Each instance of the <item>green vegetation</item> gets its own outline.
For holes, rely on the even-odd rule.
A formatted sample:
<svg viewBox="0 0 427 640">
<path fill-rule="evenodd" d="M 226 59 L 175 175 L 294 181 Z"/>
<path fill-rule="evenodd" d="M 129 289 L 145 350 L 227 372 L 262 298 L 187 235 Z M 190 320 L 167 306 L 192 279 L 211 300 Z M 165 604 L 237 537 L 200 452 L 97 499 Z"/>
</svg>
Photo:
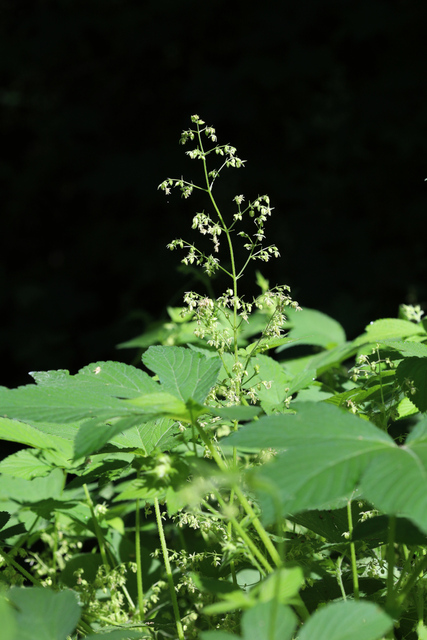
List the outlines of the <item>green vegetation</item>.
<svg viewBox="0 0 427 640">
<path fill-rule="evenodd" d="M 169 177 L 159 186 L 168 194 L 176 186 L 185 198 L 198 191 L 210 213 L 196 212 L 192 225 L 211 249 L 178 238 L 168 248 L 185 250 L 184 264 L 201 267 L 209 277 L 221 270 L 229 279 L 229 287 L 219 296 L 187 292 L 183 308 L 169 308 L 170 321 L 121 346 L 141 348 L 143 369 L 118 362 L 92 362 L 74 375 L 64 370 L 31 373 L 36 383 L 15 389 L 0 388 L 0 439 L 27 446 L 0 462 L 0 610 L 3 640 L 102 638 L 111 640 L 168 638 L 212 640 L 293 640 L 379 640 L 383 638 L 427 639 L 424 613 L 427 529 L 427 381 L 427 326 L 420 308 L 402 305 L 399 318 L 377 319 L 355 340 L 347 341 L 343 327 L 321 312 L 300 308 L 285 285 L 271 287 L 258 270 L 255 283 L 260 293 L 249 302 L 239 295 L 239 281 L 254 262 L 280 256 L 276 246 L 263 243 L 271 210 L 269 196 L 259 196 L 245 206 L 242 194 L 234 197 L 233 214 L 224 214 L 214 194 L 214 186 L 224 169 L 244 166 L 232 145 L 218 145 L 215 130 L 193 115 L 191 128 L 183 133 L 181 143 L 196 142 L 188 155 L 202 166 L 202 185 Z M 242 265 L 236 262 L 235 243 L 241 241 L 247 253 Z"/>
</svg>

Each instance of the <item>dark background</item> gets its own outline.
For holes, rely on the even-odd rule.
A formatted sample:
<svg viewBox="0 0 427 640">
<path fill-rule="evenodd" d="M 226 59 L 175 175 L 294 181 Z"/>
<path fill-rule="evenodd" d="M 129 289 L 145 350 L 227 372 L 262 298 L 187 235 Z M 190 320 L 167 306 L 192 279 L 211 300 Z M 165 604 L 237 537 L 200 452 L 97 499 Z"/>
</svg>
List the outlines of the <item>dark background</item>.
<svg viewBox="0 0 427 640">
<path fill-rule="evenodd" d="M 259 266 L 272 285 L 287 283 L 302 306 L 318 308 L 340 320 L 351 339 L 376 317 L 396 316 L 400 302 L 426 304 L 426 127 L 426 45 L 427 3 L 423 0 L 305 0 L 256 3 L 226 0 L 81 0 L 36 1 L 2 3 L 0 27 L 1 180 L 0 339 L 1 355 L 0 384 L 8 386 L 29 382 L 27 371 L 63 367 L 75 372 L 90 361 L 111 358 L 132 361 L 133 353 L 114 349 L 116 344 L 139 335 L 151 320 L 161 319 L 168 304 L 179 305 L 185 289 L 204 290 L 191 273 L 179 269 L 180 254 L 166 251 L 166 244 L 177 235 L 196 240 L 190 226 L 198 203 L 157 192 L 157 185 L 169 175 L 198 180 L 200 165 L 187 159 L 178 143 L 181 130 L 188 127 L 194 112 L 216 127 L 220 143 L 231 142 L 247 162 L 246 169 L 227 173 L 220 195 L 227 207 L 235 194 L 244 193 L 248 199 L 268 192 L 276 211 L 267 226 L 267 241 L 276 242 L 283 258 Z M 249 275 L 248 297 L 258 292 Z M 226 282 L 213 282 L 217 295 Z"/>
</svg>

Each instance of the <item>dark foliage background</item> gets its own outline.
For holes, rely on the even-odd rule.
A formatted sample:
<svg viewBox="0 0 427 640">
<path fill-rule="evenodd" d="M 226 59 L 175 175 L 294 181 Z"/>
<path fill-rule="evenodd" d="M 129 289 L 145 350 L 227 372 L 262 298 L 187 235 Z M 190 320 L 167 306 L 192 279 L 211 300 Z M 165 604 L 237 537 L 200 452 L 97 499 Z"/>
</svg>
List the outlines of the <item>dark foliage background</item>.
<svg viewBox="0 0 427 640">
<path fill-rule="evenodd" d="M 27 371 L 54 368 L 76 370 L 92 360 L 112 358 L 132 359 L 131 352 L 115 352 L 115 344 L 141 334 L 149 320 L 161 318 L 167 304 L 179 305 L 183 291 L 199 286 L 192 273 L 178 269 L 180 255 L 166 251 L 165 245 L 175 236 L 191 237 L 191 219 L 197 202 L 181 201 L 178 194 L 168 200 L 156 188 L 167 175 L 184 175 L 196 180 L 200 167 L 187 159 L 178 143 L 181 130 L 189 126 L 189 116 L 196 112 L 217 129 L 220 141 L 233 143 L 247 163 L 246 169 L 229 174 L 231 182 L 220 194 L 227 207 L 234 194 L 244 193 L 249 199 L 268 192 L 276 209 L 266 237 L 278 245 L 283 258 L 261 268 L 271 284 L 288 283 L 302 306 L 318 308 L 338 318 L 352 338 L 376 317 L 395 316 L 400 302 L 426 303 L 425 205 L 426 201 L 426 37 L 427 3 L 423 0 L 317 0 L 252 2 L 216 0 L 56 0 L 34 0 L 30 3 L 2 3 L 0 29 L 1 176 L 2 180 L 0 291 L 2 384 L 9 386 L 28 382 Z M 222 282 L 213 282 L 219 293 Z"/>
</svg>

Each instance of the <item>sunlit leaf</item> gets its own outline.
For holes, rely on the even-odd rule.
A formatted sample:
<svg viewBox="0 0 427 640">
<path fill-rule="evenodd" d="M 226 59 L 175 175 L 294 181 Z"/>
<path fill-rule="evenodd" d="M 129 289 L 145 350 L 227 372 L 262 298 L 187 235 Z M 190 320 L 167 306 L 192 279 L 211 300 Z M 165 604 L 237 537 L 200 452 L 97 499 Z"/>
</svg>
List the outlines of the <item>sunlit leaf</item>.
<svg viewBox="0 0 427 640">
<path fill-rule="evenodd" d="M 174 395 L 185 403 L 191 398 L 196 402 L 203 403 L 210 390 L 216 382 L 221 365 L 220 358 L 208 358 L 193 350 L 177 347 L 152 346 L 146 351 L 143 357 L 144 364 L 157 374 L 164 390 Z"/>
<path fill-rule="evenodd" d="M 301 631 L 297 637 L 297 640 L 351 640 L 380 640 L 393 625 L 393 620 L 377 605 L 370 602 L 354 601 L 348 601 L 331 603 L 315 612 L 303 626 Z"/>
</svg>

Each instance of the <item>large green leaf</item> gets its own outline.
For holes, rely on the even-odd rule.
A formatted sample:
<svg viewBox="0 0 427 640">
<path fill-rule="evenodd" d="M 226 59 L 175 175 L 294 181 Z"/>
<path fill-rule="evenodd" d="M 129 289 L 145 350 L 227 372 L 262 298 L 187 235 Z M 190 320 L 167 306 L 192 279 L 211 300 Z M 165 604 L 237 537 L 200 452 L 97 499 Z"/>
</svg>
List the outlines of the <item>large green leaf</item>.
<svg viewBox="0 0 427 640">
<path fill-rule="evenodd" d="M 95 390 L 82 386 L 56 387 L 29 385 L 10 390 L 5 388 L 0 388 L 0 404 L 3 416 L 7 417 L 54 423 L 71 422 L 92 416 L 99 418 L 99 419 L 129 414 L 130 410 L 122 401 L 109 395 L 107 390 L 102 394 L 101 389 Z"/>
<path fill-rule="evenodd" d="M 42 477 L 48 475 L 52 470 L 52 465 L 35 455 L 33 449 L 24 449 L 4 458 L 0 463 L 0 473 L 29 480 L 38 477 Z"/>
<path fill-rule="evenodd" d="M 42 449 L 52 448 L 54 446 L 49 436 L 46 435 L 37 429 L 27 424 L 18 421 L 0 417 L 0 440 L 5 440 L 15 442 Z"/>
<path fill-rule="evenodd" d="M 296 640 L 380 640 L 393 625 L 393 621 L 378 605 L 368 602 L 344 601 L 346 602 L 332 602 L 314 613 L 304 625 Z"/>
<path fill-rule="evenodd" d="M 170 408 L 178 403 L 183 410 L 182 419 L 187 418 L 188 411 L 181 401 L 168 394 L 151 394 L 145 397 L 152 400 L 158 410 L 149 412 L 145 415 L 138 414 L 100 425 L 93 424 L 89 421 L 82 424 L 75 438 L 75 444 L 74 459 L 89 455 L 100 450 L 107 442 L 115 443 L 119 446 L 142 449 L 147 455 L 165 439 L 167 435 L 171 433 L 174 421 L 169 419 L 165 420 L 152 420 L 153 416 L 162 415 L 158 401 L 158 395 L 167 396 L 172 399 L 172 404 L 166 404 Z M 176 418 L 179 419 L 179 413 Z"/>
<path fill-rule="evenodd" d="M 423 532 L 427 534 L 427 420 L 423 420 L 415 428 L 408 438 L 404 446 L 381 452 L 372 459 L 365 472 L 361 482 L 362 490 L 367 499 L 374 503 L 376 507 L 388 514 L 397 514 L 406 517 L 416 524 Z"/>
<path fill-rule="evenodd" d="M 408 356 L 427 357 L 427 345 L 419 342 L 398 340 L 386 340 L 381 342 L 380 347 L 384 345 L 392 348 L 396 350 L 403 355 Z"/>
<path fill-rule="evenodd" d="M 95 417 L 100 420 L 130 414 L 131 410 L 121 399 L 128 399 L 158 391 L 158 385 L 148 374 L 129 365 L 117 362 L 97 362 L 86 366 L 73 376 L 63 370 L 32 373 L 37 385 L 29 385 L 15 389 L 0 388 L 0 404 L 3 416 L 6 417 L 32 420 L 38 422 L 60 423 L 77 421 L 84 418 Z"/>
<path fill-rule="evenodd" d="M 241 625 L 244 640 L 258 640 L 262 639 L 275 640 L 291 640 L 297 624 L 297 618 L 291 607 L 272 601 L 257 604 L 243 614 Z"/>
<path fill-rule="evenodd" d="M 154 449 L 167 450 L 174 441 L 174 435 L 177 431 L 177 426 L 174 420 L 166 418 L 160 418 L 155 420 L 138 424 L 131 428 L 117 435 L 110 439 L 110 443 L 120 448 L 137 449 L 144 450 L 146 455 L 150 454 Z"/>
<path fill-rule="evenodd" d="M 142 357 L 145 365 L 157 374 L 162 385 L 163 390 L 174 395 L 185 403 L 191 398 L 198 403 L 203 403 L 210 390 L 216 382 L 221 365 L 220 358 L 207 358 L 203 355 L 192 350 L 179 347 L 151 346 Z"/>
<path fill-rule="evenodd" d="M 30 588 L 12 588 L 8 593 L 8 597 L 16 608 L 16 623 L 17 631 L 15 636 L 16 640 L 64 640 L 73 632 L 80 618 L 80 609 L 75 594 L 71 591 L 54 592 L 46 588 L 32 587 Z"/>
<path fill-rule="evenodd" d="M 147 635 L 143 635 L 143 630 L 137 631 L 123 628 L 125 629 L 113 630 L 110 632 L 102 632 L 95 634 L 91 634 L 84 639 L 87 640 L 131 640 L 133 639 L 138 640 L 142 640 L 151 637 Z M 144 629 L 145 629 L 145 625 L 141 625 Z"/>
<path fill-rule="evenodd" d="M 15 612 L 11 606 L 1 594 L 0 599 L 0 610 L 1 630 L 1 634 L 2 640 L 16 640 L 16 629 Z"/>
<path fill-rule="evenodd" d="M 338 500 L 348 500 L 357 487 L 362 474 L 370 460 L 379 452 L 397 447 L 389 436 L 370 423 L 335 406 L 321 403 L 294 403 L 298 413 L 265 417 L 242 428 L 228 437 L 225 443 L 246 450 L 272 448 L 280 451 L 272 463 L 256 468 L 248 478 L 259 494 L 265 522 L 271 522 L 279 515 L 296 513 L 309 509 L 331 508 Z"/>
<path fill-rule="evenodd" d="M 58 387 L 83 387 L 87 390 L 104 391 L 107 395 L 123 398 L 130 398 L 156 390 L 157 385 L 147 373 L 130 365 L 114 361 L 98 361 L 85 366 L 76 375 L 70 375 L 68 371 L 64 370 L 40 372 L 30 372 L 39 386 Z"/>
<path fill-rule="evenodd" d="M 401 338 L 413 335 L 425 334 L 425 331 L 422 325 L 418 325 L 412 322 L 403 319 L 385 318 L 371 322 L 365 329 L 366 333 L 360 336 L 355 342 L 363 343 L 366 342 L 374 342 L 396 338 Z"/>
<path fill-rule="evenodd" d="M 319 346 L 327 349 L 331 349 L 336 346 L 345 343 L 346 339 L 345 333 L 343 328 L 337 321 L 325 314 L 319 311 L 305 308 L 302 312 L 297 312 L 290 308 L 286 312 L 290 323 L 292 327 L 287 337 L 293 340 L 298 340 L 299 345 L 306 344 Z M 276 351 L 280 351 L 293 345 L 287 344 L 280 347 Z"/>
</svg>

